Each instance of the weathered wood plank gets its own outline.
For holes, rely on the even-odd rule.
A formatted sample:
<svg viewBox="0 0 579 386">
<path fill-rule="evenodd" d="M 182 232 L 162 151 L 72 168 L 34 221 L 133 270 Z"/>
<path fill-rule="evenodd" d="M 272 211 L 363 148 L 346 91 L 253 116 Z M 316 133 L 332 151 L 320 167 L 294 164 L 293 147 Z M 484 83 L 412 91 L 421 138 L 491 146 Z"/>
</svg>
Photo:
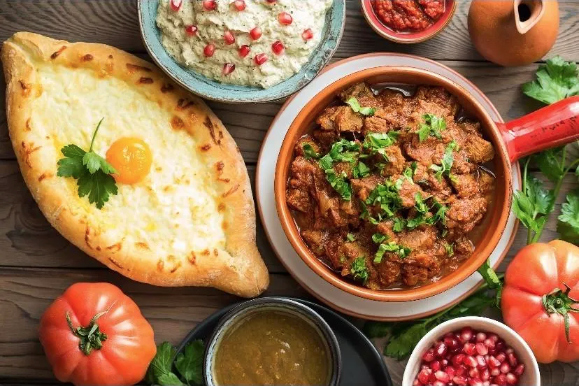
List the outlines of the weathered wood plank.
<svg viewBox="0 0 579 386">
<path fill-rule="evenodd" d="M 217 290 L 198 288 L 161 288 L 134 282 L 108 270 L 87 270 L 37 269 L 0 269 L 0 325 L 3 331 L 0 335 L 0 385 L 4 380 L 49 381 L 54 379 L 38 339 L 37 332 L 40 317 L 49 304 L 69 286 L 77 282 L 91 282 L 104 281 L 117 285 L 138 304 L 143 314 L 154 328 L 156 342 L 170 341 L 173 345 L 179 343 L 192 328 L 217 310 L 240 300 L 236 297 Z M 287 274 L 275 274 L 266 295 L 308 297 L 302 288 Z"/>
<path fill-rule="evenodd" d="M 41 213 L 25 185 L 17 165 L 16 161 L 0 161 L 0 250 L 2 250 L 0 261 L 0 266 L 39 267 L 71 267 L 106 268 L 97 261 L 89 257 L 62 237 L 47 221 Z M 258 217 L 257 245 L 268 267 L 271 272 L 286 272 L 272 250 Z M 255 166 L 249 166 L 249 172 L 252 185 L 254 184 Z"/>
<path fill-rule="evenodd" d="M 537 66 L 533 65 L 515 68 L 501 68 L 482 62 L 471 62 L 447 61 L 444 63 L 469 79 L 488 95 L 505 120 L 509 120 L 519 117 L 540 107 L 540 104 L 523 95 L 520 89 L 520 85 L 533 79 Z M 281 102 L 260 104 L 251 104 L 235 105 L 213 102 L 209 102 L 210 106 L 223 122 L 238 144 L 247 163 L 256 163 L 263 139 L 270 125 L 281 106 Z M 0 159 L 14 159 L 14 154 L 7 131 L 5 109 L 2 105 L 0 109 Z M 0 80 L 0 100 L 4 100 L 5 86 L 1 77 Z"/>
<path fill-rule="evenodd" d="M 87 1 L 71 0 L 28 0 L 24 1 L 8 0 L 0 0 L 0 41 L 7 39 L 15 32 L 24 30 L 72 41 L 91 41 L 114 45 L 122 49 L 133 52 L 145 52 L 144 47 L 140 37 L 136 7 L 136 0 L 91 0 Z M 360 0 L 347 0 L 347 21 L 344 37 L 336 58 L 343 58 L 368 52 L 393 51 L 411 53 L 429 57 L 438 60 L 482 60 L 471 45 L 467 27 L 467 18 L 470 1 L 459 1 L 456 13 L 448 27 L 436 37 L 424 43 L 413 45 L 402 45 L 393 43 L 378 37 L 367 24 L 360 10 Z M 579 31 L 579 4 L 574 0 L 559 1 L 561 16 L 559 38 L 550 55 L 562 55 L 571 60 L 579 61 L 579 42 L 573 38 Z"/>
</svg>

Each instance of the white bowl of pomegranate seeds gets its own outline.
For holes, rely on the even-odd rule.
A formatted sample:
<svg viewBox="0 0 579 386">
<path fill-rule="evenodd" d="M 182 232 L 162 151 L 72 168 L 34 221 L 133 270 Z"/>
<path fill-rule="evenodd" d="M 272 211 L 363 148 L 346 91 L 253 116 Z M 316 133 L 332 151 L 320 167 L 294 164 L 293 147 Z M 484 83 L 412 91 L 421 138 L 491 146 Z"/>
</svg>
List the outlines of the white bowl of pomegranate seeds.
<svg viewBox="0 0 579 386">
<path fill-rule="evenodd" d="M 424 336 L 413 351 L 404 372 L 402 386 L 415 386 L 474 385 L 487 386 L 496 385 L 540 386 L 540 375 L 537 362 L 530 348 L 518 334 L 506 325 L 491 319 L 480 317 L 464 317 L 451 320 L 441 324 Z"/>
</svg>

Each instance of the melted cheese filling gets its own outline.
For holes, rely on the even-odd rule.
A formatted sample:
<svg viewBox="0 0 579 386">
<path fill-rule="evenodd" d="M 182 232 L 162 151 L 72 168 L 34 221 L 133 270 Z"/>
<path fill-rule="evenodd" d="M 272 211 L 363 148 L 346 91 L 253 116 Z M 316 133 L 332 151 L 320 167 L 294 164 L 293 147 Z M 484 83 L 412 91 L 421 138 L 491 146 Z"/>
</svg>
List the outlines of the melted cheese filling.
<svg viewBox="0 0 579 386">
<path fill-rule="evenodd" d="M 223 217 L 217 208 L 216 200 L 217 194 L 213 186 L 211 169 L 197 155 L 197 145 L 194 139 L 183 130 L 173 131 L 170 125 L 171 113 L 146 97 L 121 80 L 112 77 L 98 78 L 93 71 L 85 69 L 70 69 L 63 66 L 39 65 L 38 75 L 43 91 L 40 97 L 32 102 L 30 123 L 36 136 L 52 140 L 54 147 L 42 152 L 52 152 L 50 159 L 54 159 L 55 164 L 62 157 L 61 148 L 68 144 L 75 144 L 88 151 L 92 134 L 99 120 L 105 117 L 96 139 L 93 150 L 104 157 L 109 146 L 120 137 L 137 137 L 143 139 L 152 150 L 153 160 L 150 172 L 144 180 L 134 185 L 117 184 L 118 194 L 111 197 L 101 210 L 89 203 L 87 197 L 78 198 L 76 181 L 72 178 L 53 177 L 49 183 L 64 185 L 76 199 L 67 203 L 69 210 L 86 216 L 90 227 L 103 235 L 105 240 L 149 249 L 160 258 L 171 256 L 182 258 L 189 257 L 192 251 L 202 251 L 225 247 L 225 235 L 222 227 Z"/>
</svg>

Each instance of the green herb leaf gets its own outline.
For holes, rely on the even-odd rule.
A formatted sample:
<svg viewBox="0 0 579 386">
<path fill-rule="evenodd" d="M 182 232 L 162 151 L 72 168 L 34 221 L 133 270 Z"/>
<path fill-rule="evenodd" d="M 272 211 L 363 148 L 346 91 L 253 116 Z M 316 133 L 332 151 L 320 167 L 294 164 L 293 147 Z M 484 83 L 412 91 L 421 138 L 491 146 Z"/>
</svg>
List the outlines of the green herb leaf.
<svg viewBox="0 0 579 386">
<path fill-rule="evenodd" d="M 444 244 L 445 250 L 448 256 L 451 257 L 454 255 L 454 244 L 450 244 L 446 242 Z"/>
<path fill-rule="evenodd" d="M 565 166 L 563 162 L 563 147 L 561 147 L 547 150 L 533 155 L 533 160 L 538 164 L 539 168 L 544 175 L 551 181 L 556 183 L 560 179 L 562 178 L 565 172 Z"/>
<path fill-rule="evenodd" d="M 410 253 L 412 249 L 399 245 L 392 241 L 392 242 L 380 244 L 378 250 L 375 255 L 373 262 L 377 264 L 381 263 L 383 256 L 386 252 L 392 252 L 398 254 L 402 258 L 407 257 Z"/>
<path fill-rule="evenodd" d="M 406 225 L 406 220 L 402 219 L 404 218 L 397 217 L 393 217 L 394 224 L 393 229 L 393 231 L 398 233 L 403 231 Z"/>
<path fill-rule="evenodd" d="M 352 189 L 349 183 L 345 180 L 345 176 L 337 176 L 332 168 L 326 171 L 326 177 L 332 188 L 346 201 L 350 201 L 352 196 Z"/>
<path fill-rule="evenodd" d="M 204 345 L 202 340 L 195 340 L 186 345 L 182 353 L 179 354 L 175 359 L 175 366 L 185 381 L 189 384 L 203 385 L 203 367 Z"/>
<path fill-rule="evenodd" d="M 399 195 L 399 190 L 400 188 L 397 183 L 394 183 L 389 179 L 382 184 L 378 184 L 368 197 L 365 202 L 368 205 L 380 205 L 382 213 L 388 218 L 393 216 L 397 210 L 401 208 L 401 199 Z"/>
<path fill-rule="evenodd" d="M 414 160 L 414 162 L 412 162 L 411 166 L 406 168 L 403 172 L 403 176 L 407 178 L 409 182 L 414 183 L 413 178 L 417 168 L 417 164 Z"/>
<path fill-rule="evenodd" d="M 364 333 L 367 337 L 371 339 L 376 338 L 381 338 L 387 336 L 391 334 L 393 329 L 393 324 L 388 323 L 368 321 L 364 325 L 363 329 Z"/>
<path fill-rule="evenodd" d="M 157 382 L 155 382 L 155 385 L 166 386 L 184 386 L 185 384 L 173 373 L 167 373 L 169 374 L 164 374 L 157 378 Z"/>
<path fill-rule="evenodd" d="M 350 233 L 348 233 L 346 237 L 347 241 L 352 242 L 356 240 L 356 238 L 354 234 Z"/>
<path fill-rule="evenodd" d="M 541 232 L 548 215 L 554 210 L 554 195 L 553 191 L 544 189 L 541 181 L 532 176 L 527 176 L 525 183 L 525 191 L 516 191 L 514 195 L 513 210 L 516 215 L 523 224 L 526 227 L 538 234 Z"/>
<path fill-rule="evenodd" d="M 395 143 L 399 133 L 395 131 L 391 131 L 387 133 L 367 133 L 365 137 L 363 146 L 365 150 L 369 150 L 373 154 L 378 152 L 384 148 L 388 147 Z M 384 156 L 387 161 L 387 158 L 384 153 L 379 153 Z"/>
<path fill-rule="evenodd" d="M 439 222 L 443 224 L 445 227 L 446 223 L 446 212 L 448 211 L 448 207 L 443 205 L 436 201 L 435 200 L 433 207 L 431 208 L 436 210 L 436 211 L 433 217 L 433 223 Z"/>
<path fill-rule="evenodd" d="M 546 64 L 540 65 L 536 74 L 537 80 L 527 83 L 522 86 L 523 92 L 528 96 L 547 104 L 551 104 L 574 95 L 579 95 L 579 77 L 576 64 L 573 62 L 566 62 L 561 57 L 557 56 L 547 60 Z"/>
<path fill-rule="evenodd" d="M 61 152 L 66 157 L 57 161 L 57 175 L 61 177 L 71 177 L 77 180 L 78 192 L 79 197 L 88 196 L 89 203 L 94 204 L 100 210 L 109 199 L 110 195 L 117 195 L 118 189 L 115 181 L 112 175 L 117 172 L 106 160 L 92 151 L 95 139 L 103 119 L 100 120 L 93 134 L 89 151 L 86 152 L 76 145 L 72 144 L 62 147 Z"/>
<path fill-rule="evenodd" d="M 432 327 L 428 328 L 424 323 L 417 323 L 390 339 L 384 350 L 384 355 L 400 360 L 408 357 L 420 340 Z"/>
<path fill-rule="evenodd" d="M 302 145 L 302 149 L 306 158 L 309 159 L 318 159 L 320 156 L 314 149 L 312 145 L 308 143 L 306 143 Z"/>
<path fill-rule="evenodd" d="M 387 238 L 387 236 L 380 233 L 376 233 L 372 235 L 372 241 L 377 244 L 379 244 L 386 240 Z"/>
<path fill-rule="evenodd" d="M 422 117 L 425 123 L 421 123 L 417 132 L 420 142 L 425 141 L 430 135 L 438 139 L 441 139 L 441 131 L 446 130 L 446 123 L 444 119 L 432 114 L 426 114 Z"/>
<path fill-rule="evenodd" d="M 147 383 L 152 384 L 169 384 L 167 383 L 161 383 L 160 378 L 166 379 L 167 375 L 172 374 L 172 365 L 176 352 L 175 348 L 168 342 L 164 342 L 157 346 L 157 353 L 151 362 L 147 371 L 146 378 Z"/>
<path fill-rule="evenodd" d="M 435 164 L 431 165 L 430 168 L 436 172 L 435 177 L 440 181 L 443 175 L 449 175 L 454 161 L 453 152 L 458 146 L 454 140 L 448 144 L 445 150 L 445 154 L 444 155 L 440 166 Z"/>
<path fill-rule="evenodd" d="M 358 100 L 354 97 L 350 97 L 346 102 L 351 108 L 354 112 L 359 113 L 365 116 L 371 116 L 375 114 L 376 109 L 372 107 L 361 107 Z"/>
<path fill-rule="evenodd" d="M 579 244 L 579 191 L 569 193 L 566 197 L 566 202 L 562 204 L 560 216 L 558 218 L 559 221 L 557 226 L 557 230 L 560 234 L 562 239 L 575 244 Z"/>
<path fill-rule="evenodd" d="M 354 166 L 353 171 L 353 176 L 356 178 L 362 178 L 368 176 L 370 173 L 370 168 L 361 161 L 360 161 Z"/>
<path fill-rule="evenodd" d="M 369 273 L 366 265 L 365 257 L 362 256 L 357 258 L 353 261 L 351 266 L 350 271 L 354 280 L 358 280 L 364 283 L 368 280 Z"/>
</svg>

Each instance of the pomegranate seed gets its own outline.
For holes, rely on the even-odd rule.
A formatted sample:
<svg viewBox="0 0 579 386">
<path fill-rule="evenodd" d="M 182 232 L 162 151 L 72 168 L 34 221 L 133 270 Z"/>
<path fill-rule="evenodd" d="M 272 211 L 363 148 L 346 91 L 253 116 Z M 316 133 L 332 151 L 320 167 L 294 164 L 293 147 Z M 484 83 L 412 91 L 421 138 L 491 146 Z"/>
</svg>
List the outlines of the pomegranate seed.
<svg viewBox="0 0 579 386">
<path fill-rule="evenodd" d="M 506 375 L 505 374 L 501 374 L 497 376 L 493 379 L 493 382 L 500 386 L 505 386 L 507 383 L 506 379 Z"/>
<path fill-rule="evenodd" d="M 518 382 L 518 380 L 517 376 L 511 373 L 508 373 L 506 376 L 506 380 L 507 384 L 514 385 Z"/>
<path fill-rule="evenodd" d="M 468 385 L 473 386 L 484 386 L 481 380 L 479 379 L 473 378 L 468 380 Z"/>
<path fill-rule="evenodd" d="M 417 378 L 420 382 L 421 383 L 425 385 L 428 384 L 430 375 L 432 374 L 432 371 L 429 369 L 424 369 L 420 371 L 417 377 Z"/>
<path fill-rule="evenodd" d="M 442 359 L 440 362 L 443 367 L 449 366 L 448 365 L 449 363 L 447 359 Z"/>
<path fill-rule="evenodd" d="M 495 341 L 490 339 L 491 338 L 486 338 L 483 343 L 487 348 L 492 349 L 490 348 L 495 348 Z"/>
<path fill-rule="evenodd" d="M 485 333 L 481 332 L 480 332 L 476 334 L 476 341 L 479 342 L 483 342 L 486 338 L 487 337 Z"/>
<path fill-rule="evenodd" d="M 498 368 L 501 364 L 501 363 L 498 359 L 493 356 L 490 356 L 487 362 L 489 366 L 490 367 L 494 368 Z"/>
<path fill-rule="evenodd" d="M 464 364 L 469 367 L 473 368 L 477 367 L 477 363 L 476 359 L 472 356 L 466 356 L 463 361 Z"/>
<path fill-rule="evenodd" d="M 439 371 L 441 369 L 441 365 L 439 361 L 434 361 L 430 363 L 430 366 L 433 371 Z"/>
<path fill-rule="evenodd" d="M 505 374 L 510 372 L 511 368 L 509 364 L 505 362 L 501 364 L 500 369 L 501 373 Z"/>
<path fill-rule="evenodd" d="M 291 15 L 289 13 L 285 12 L 281 12 L 278 16 L 278 20 L 280 24 L 285 25 L 289 25 L 292 23 L 293 19 Z"/>
<path fill-rule="evenodd" d="M 231 31 L 225 31 L 224 36 L 224 40 L 226 44 L 230 45 L 234 43 L 235 43 L 235 37 Z"/>
<path fill-rule="evenodd" d="M 497 376 L 501 374 L 500 371 L 501 370 L 497 367 L 498 368 L 491 368 L 490 373 L 493 376 Z"/>
<path fill-rule="evenodd" d="M 456 375 L 463 376 L 467 373 L 467 369 L 464 365 L 460 365 L 456 367 Z"/>
<path fill-rule="evenodd" d="M 424 364 L 421 365 L 421 370 L 424 369 L 430 369 L 428 365 Z"/>
<path fill-rule="evenodd" d="M 471 379 L 472 378 L 478 378 L 480 377 L 479 370 L 475 368 L 471 369 L 470 369 L 468 373 Z"/>
<path fill-rule="evenodd" d="M 277 55 L 279 55 L 283 53 L 285 49 L 285 48 L 282 42 L 278 40 L 279 41 L 275 41 L 272 45 L 272 51 Z"/>
<path fill-rule="evenodd" d="M 490 334 L 487 338 L 495 343 L 499 340 L 499 337 L 495 334 Z"/>
<path fill-rule="evenodd" d="M 458 346 L 458 341 L 453 337 L 455 336 L 451 336 L 449 337 L 445 337 L 443 341 L 446 346 L 452 349 Z"/>
<path fill-rule="evenodd" d="M 235 0 L 233 4 L 234 4 L 235 8 L 239 11 L 241 11 L 245 10 L 246 6 L 245 0 Z"/>
<path fill-rule="evenodd" d="M 422 359 L 426 362 L 432 362 L 434 359 L 434 350 L 432 349 L 428 349 L 423 355 Z"/>
<path fill-rule="evenodd" d="M 443 357 L 447 352 L 447 346 L 442 342 L 440 342 L 436 344 L 434 348 L 435 354 L 440 357 Z"/>
<path fill-rule="evenodd" d="M 311 40 L 314 36 L 312 29 L 310 29 L 308 28 L 302 32 L 302 37 L 304 41 L 306 41 Z"/>
<path fill-rule="evenodd" d="M 514 353 L 514 351 L 511 347 L 507 347 L 505 350 L 505 353 L 509 354 L 510 353 Z"/>
<path fill-rule="evenodd" d="M 215 49 L 215 45 L 211 43 L 208 43 L 204 48 L 204 54 L 206 57 L 210 57 L 214 55 Z"/>
<path fill-rule="evenodd" d="M 434 386 L 443 386 L 447 385 L 443 382 L 438 380 L 436 381 L 431 385 Z"/>
<path fill-rule="evenodd" d="M 176 12 L 179 11 L 182 5 L 183 0 L 172 0 L 170 1 L 170 5 L 172 9 L 172 10 Z"/>
<path fill-rule="evenodd" d="M 483 368 L 485 369 L 480 370 L 480 377 L 482 381 L 489 381 L 491 376 L 491 375 L 488 368 Z"/>
<path fill-rule="evenodd" d="M 477 355 L 475 358 L 477 362 L 477 366 L 481 368 L 486 368 L 487 366 L 487 364 L 485 358 L 481 355 Z"/>
<path fill-rule="evenodd" d="M 514 373 L 516 375 L 521 376 L 524 372 L 525 367 L 524 364 L 520 364 L 515 368 Z"/>
<path fill-rule="evenodd" d="M 230 63 L 225 63 L 223 69 L 223 75 L 228 75 L 232 73 L 235 69 L 235 65 Z"/>
<path fill-rule="evenodd" d="M 456 373 L 456 371 L 452 366 L 448 366 L 443 370 L 450 376 L 448 377 L 453 378 Z"/>
<path fill-rule="evenodd" d="M 258 27 L 253 27 L 255 28 L 251 29 L 249 33 L 251 38 L 254 40 L 258 40 L 262 35 L 262 32 L 260 28 Z"/>
<path fill-rule="evenodd" d="M 488 347 L 484 345 L 485 344 L 478 342 L 480 343 L 476 343 L 475 348 L 476 348 L 476 352 L 480 355 L 487 355 L 488 353 Z"/>
<path fill-rule="evenodd" d="M 452 357 L 452 363 L 456 366 L 462 364 L 465 357 L 465 355 L 463 354 L 457 354 Z"/>
<path fill-rule="evenodd" d="M 257 66 L 261 65 L 267 61 L 267 57 L 265 54 L 261 53 L 262 54 L 259 54 L 254 57 L 254 61 Z"/>
<path fill-rule="evenodd" d="M 465 343 L 463 347 L 463 352 L 467 354 L 468 355 L 475 355 L 476 353 L 476 348 L 475 344 L 471 343 Z"/>
<path fill-rule="evenodd" d="M 185 28 L 186 33 L 190 36 L 194 36 L 196 35 L 198 30 L 197 26 L 193 25 L 190 25 Z"/>
<path fill-rule="evenodd" d="M 273 4 L 277 2 L 277 0 L 276 0 L 265 0 L 268 2 L 266 3 Z"/>
<path fill-rule="evenodd" d="M 504 353 L 500 353 L 496 355 L 496 359 L 501 363 L 503 363 L 506 359 L 506 355 Z"/>
<path fill-rule="evenodd" d="M 208 11 L 211 11 L 216 9 L 217 8 L 217 4 L 215 0 L 203 0 L 203 8 Z"/>
<path fill-rule="evenodd" d="M 413 383 L 413 386 L 422 386 L 422 383 L 417 379 L 415 379 Z"/>
<path fill-rule="evenodd" d="M 247 45 L 242 45 L 239 49 L 239 53 L 240 57 L 245 57 L 249 54 L 250 50 L 250 47 Z"/>
<path fill-rule="evenodd" d="M 518 361 L 514 353 L 512 352 L 508 353 L 507 354 L 507 358 L 509 363 L 512 367 L 516 367 L 518 365 Z"/>
<path fill-rule="evenodd" d="M 471 328 L 469 327 L 465 327 L 461 330 L 460 335 L 460 339 L 462 343 L 465 343 L 470 341 L 473 336 L 473 332 Z"/>
<path fill-rule="evenodd" d="M 452 380 L 454 384 L 462 386 L 467 385 L 467 379 L 463 376 L 454 376 L 452 379 Z"/>
<path fill-rule="evenodd" d="M 436 379 L 442 382 L 447 383 L 450 381 L 450 377 L 446 372 L 440 371 L 436 371 L 435 374 Z"/>
<path fill-rule="evenodd" d="M 500 340 L 495 343 L 495 348 L 496 352 L 500 352 L 504 350 L 505 345 L 504 341 Z"/>
</svg>

